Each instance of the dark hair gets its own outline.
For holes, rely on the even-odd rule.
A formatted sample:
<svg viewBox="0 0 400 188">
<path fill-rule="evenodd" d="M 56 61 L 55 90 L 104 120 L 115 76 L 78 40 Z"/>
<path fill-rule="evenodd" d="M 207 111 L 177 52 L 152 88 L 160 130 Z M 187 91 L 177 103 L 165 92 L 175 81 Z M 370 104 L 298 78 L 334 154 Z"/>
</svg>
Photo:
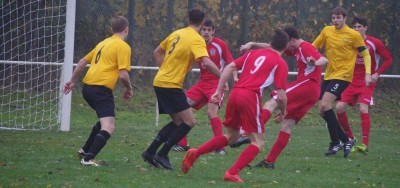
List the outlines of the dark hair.
<svg viewBox="0 0 400 188">
<path fill-rule="evenodd" d="M 289 39 L 289 37 L 287 33 L 279 29 L 275 29 L 272 33 L 271 37 L 271 41 L 270 44 L 273 49 L 279 51 L 283 51 L 286 47 L 288 43 Z"/>
<path fill-rule="evenodd" d="M 294 38 L 295 39 L 300 39 L 300 35 L 298 33 L 297 29 L 293 27 L 288 27 L 283 30 L 288 34 L 289 38 L 290 39 Z"/>
<path fill-rule="evenodd" d="M 346 17 L 347 16 L 347 12 L 343 7 L 339 6 L 335 7 L 331 12 L 332 15 L 343 15 L 343 17 Z"/>
<path fill-rule="evenodd" d="M 368 22 L 366 17 L 360 16 L 356 16 L 353 18 L 352 25 L 356 25 L 354 24 L 358 23 L 364 26 L 364 27 L 367 26 L 368 26 Z"/>
<path fill-rule="evenodd" d="M 197 26 L 201 24 L 202 24 L 202 21 L 203 23 L 205 17 L 205 13 L 201 10 L 197 8 L 195 8 L 189 11 L 189 24 L 191 24 Z"/>
<path fill-rule="evenodd" d="M 117 33 L 122 32 L 125 28 L 129 26 L 129 23 L 127 19 L 123 16 L 117 16 L 112 19 L 111 26 L 113 33 Z"/>
<path fill-rule="evenodd" d="M 204 26 L 207 27 L 212 27 L 213 30 L 214 28 L 214 26 L 212 20 L 208 19 L 206 19 L 204 23 Z"/>
</svg>

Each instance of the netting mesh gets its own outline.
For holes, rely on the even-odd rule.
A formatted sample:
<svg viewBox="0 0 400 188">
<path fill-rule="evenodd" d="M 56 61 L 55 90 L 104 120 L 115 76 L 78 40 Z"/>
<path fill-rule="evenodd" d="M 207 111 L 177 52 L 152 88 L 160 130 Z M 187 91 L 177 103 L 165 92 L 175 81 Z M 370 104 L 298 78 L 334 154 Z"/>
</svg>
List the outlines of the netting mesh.
<svg viewBox="0 0 400 188">
<path fill-rule="evenodd" d="M 0 81 L 1 85 L 0 102 L 1 107 L 0 122 L 0 127 L 4 128 L 21 129 L 38 129 L 58 127 L 58 107 L 60 100 L 59 94 L 60 78 L 64 57 L 64 51 L 66 0 L 35 0 L 29 1 L 7 0 L 0 3 L 0 31 L 1 35 L 0 42 Z"/>
</svg>

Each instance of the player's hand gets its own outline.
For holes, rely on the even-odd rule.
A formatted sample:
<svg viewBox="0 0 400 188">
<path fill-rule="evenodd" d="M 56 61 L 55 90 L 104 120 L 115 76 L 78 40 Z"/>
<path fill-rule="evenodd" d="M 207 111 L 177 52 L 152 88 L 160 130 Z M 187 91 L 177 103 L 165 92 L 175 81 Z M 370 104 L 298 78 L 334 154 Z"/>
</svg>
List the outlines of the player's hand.
<svg viewBox="0 0 400 188">
<path fill-rule="evenodd" d="M 241 45 L 240 50 L 241 53 L 244 53 L 251 49 L 252 46 L 251 42 L 249 42 L 243 45 Z"/>
<path fill-rule="evenodd" d="M 371 75 L 370 74 L 366 74 L 365 77 L 366 86 L 367 86 L 371 85 L 372 81 Z"/>
<path fill-rule="evenodd" d="M 315 59 L 312 57 L 307 57 L 307 64 L 311 66 L 315 66 Z"/>
<path fill-rule="evenodd" d="M 129 100 L 133 95 L 133 89 L 127 88 L 129 89 L 126 89 L 123 95 L 123 100 L 127 103 Z"/>
<path fill-rule="evenodd" d="M 234 77 L 233 78 L 234 83 L 235 85 L 238 81 L 239 80 L 237 76 L 236 76 Z"/>
<path fill-rule="evenodd" d="M 229 91 L 229 86 L 228 82 L 226 82 L 224 87 L 224 91 Z"/>
<path fill-rule="evenodd" d="M 371 81 L 374 83 L 378 81 L 379 75 L 378 73 L 373 73 L 375 74 L 371 75 Z"/>
<path fill-rule="evenodd" d="M 274 122 L 279 123 L 283 121 L 286 114 L 287 113 L 283 114 L 280 112 L 278 112 L 274 117 Z"/>
<path fill-rule="evenodd" d="M 68 82 L 64 85 L 63 94 L 65 94 L 65 95 L 69 93 L 73 88 L 75 85 L 75 83 L 71 81 Z"/>
<path fill-rule="evenodd" d="M 214 103 L 219 103 L 221 100 L 221 93 L 217 91 L 211 96 L 211 101 Z"/>
</svg>

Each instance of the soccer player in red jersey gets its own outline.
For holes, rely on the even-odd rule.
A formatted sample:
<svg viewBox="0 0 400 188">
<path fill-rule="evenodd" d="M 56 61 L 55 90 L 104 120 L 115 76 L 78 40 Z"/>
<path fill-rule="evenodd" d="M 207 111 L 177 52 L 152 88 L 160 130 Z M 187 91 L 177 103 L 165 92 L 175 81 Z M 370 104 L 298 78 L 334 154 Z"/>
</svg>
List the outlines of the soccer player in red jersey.
<svg viewBox="0 0 400 188">
<path fill-rule="evenodd" d="M 222 104 L 222 99 L 220 103 L 214 103 L 211 101 L 211 97 L 214 93 L 218 85 L 219 78 L 202 66 L 201 62 L 198 62 L 200 69 L 200 80 L 192 87 L 186 92 L 186 97 L 187 95 L 189 105 L 195 109 L 198 110 L 207 104 L 208 109 L 207 110 L 208 117 L 210 121 L 214 136 L 222 136 L 222 123 L 218 115 L 218 110 Z M 206 20 L 200 32 L 200 33 L 206 41 L 208 54 L 213 63 L 218 67 L 221 72 L 225 65 L 232 62 L 233 60 L 232 56 L 225 42 L 222 40 L 213 36 L 215 31 L 215 28 L 211 20 Z M 173 148 L 176 151 L 187 151 L 189 148 L 186 136 Z M 215 153 L 221 155 L 225 154 L 225 148 L 223 147 L 216 150 Z M 234 79 L 237 80 L 237 72 L 234 72 L 233 75 Z"/>
<path fill-rule="evenodd" d="M 274 84 L 277 91 L 277 97 L 278 107 L 282 114 L 286 114 L 286 82 L 288 74 L 288 67 L 281 55 L 287 46 L 289 39 L 288 35 L 282 30 L 274 30 L 271 37 L 271 45 L 272 49 L 260 49 L 248 52 L 234 61 L 234 62 L 226 66 L 222 74 L 216 91 L 212 98 L 214 102 L 220 102 L 223 92 L 225 84 L 233 71 L 242 70 L 241 76 L 233 88 L 229 96 L 226 110 L 225 119 L 223 123 L 227 129 L 227 134 L 215 137 L 197 148 L 189 149 L 186 154 L 182 162 L 182 172 L 187 174 L 198 157 L 207 153 L 214 151 L 220 147 L 229 145 L 235 143 L 240 136 L 240 128 L 247 131 L 252 143 L 240 154 L 238 159 L 229 170 L 224 174 L 224 181 L 240 183 L 244 181 L 239 177 L 239 172 L 251 162 L 256 156 L 264 145 L 263 135 L 264 131 L 264 120 L 261 115 L 263 90 L 270 85 Z"/>
<path fill-rule="evenodd" d="M 364 77 L 365 73 L 364 61 L 361 55 L 358 53 L 352 81 L 350 84 L 341 95 L 341 100 L 338 101 L 336 108 L 338 120 L 346 134 L 347 134 L 349 138 L 354 139 L 354 137 L 349 125 L 348 119 L 345 111 L 348 105 L 355 106 L 358 101 L 361 120 L 362 136 L 362 144 L 356 147 L 357 150 L 364 153 L 368 153 L 368 147 L 370 128 L 371 125 L 369 111 L 369 105 L 373 105 L 373 94 L 376 87 L 376 82 L 380 74 L 381 74 L 389 68 L 392 63 L 392 58 L 390 52 L 380 40 L 365 34 L 368 28 L 367 18 L 363 17 L 355 17 L 352 22 L 354 30 L 358 31 L 361 35 L 365 42 L 369 51 L 371 58 L 371 69 L 372 85 L 366 86 Z M 383 60 L 383 65 L 379 65 L 381 57 Z"/>
<path fill-rule="evenodd" d="M 320 90 L 322 68 L 319 66 L 314 66 L 308 65 L 309 60 L 316 61 L 316 64 L 320 65 L 324 65 L 328 63 L 327 59 L 320 54 L 317 49 L 308 42 L 301 39 L 296 29 L 292 27 L 289 27 L 284 30 L 290 37 L 288 49 L 284 52 L 288 56 L 294 56 L 297 62 L 298 75 L 296 80 L 288 84 L 286 91 L 287 97 L 287 113 L 282 122 L 279 134 L 267 157 L 255 166 L 258 167 L 274 168 L 274 163 L 289 141 L 291 132 L 293 128 L 309 110 L 311 108 L 318 102 Z M 276 91 L 272 92 L 273 99 L 266 102 L 263 108 L 263 115 L 268 119 L 277 108 Z M 269 44 L 265 43 L 257 43 L 249 42 L 241 47 L 240 51 L 246 51 L 252 47 L 270 48 Z"/>
</svg>

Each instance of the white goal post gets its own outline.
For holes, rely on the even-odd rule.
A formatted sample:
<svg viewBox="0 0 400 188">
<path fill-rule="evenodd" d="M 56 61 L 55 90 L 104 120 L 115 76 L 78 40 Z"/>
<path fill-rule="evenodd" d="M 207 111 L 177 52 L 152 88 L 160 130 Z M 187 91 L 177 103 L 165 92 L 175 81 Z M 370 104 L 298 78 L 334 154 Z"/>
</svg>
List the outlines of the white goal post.
<svg viewBox="0 0 400 188">
<path fill-rule="evenodd" d="M 28 1 L 12 0 L 8 0 L 0 2 L 0 104 L 0 129 L 21 130 L 30 130 L 53 129 L 64 131 L 68 131 L 69 127 L 71 96 L 62 96 L 61 92 L 63 83 L 66 77 L 70 77 L 72 72 L 73 62 L 75 15 L 76 0 L 32 0 Z"/>
</svg>

